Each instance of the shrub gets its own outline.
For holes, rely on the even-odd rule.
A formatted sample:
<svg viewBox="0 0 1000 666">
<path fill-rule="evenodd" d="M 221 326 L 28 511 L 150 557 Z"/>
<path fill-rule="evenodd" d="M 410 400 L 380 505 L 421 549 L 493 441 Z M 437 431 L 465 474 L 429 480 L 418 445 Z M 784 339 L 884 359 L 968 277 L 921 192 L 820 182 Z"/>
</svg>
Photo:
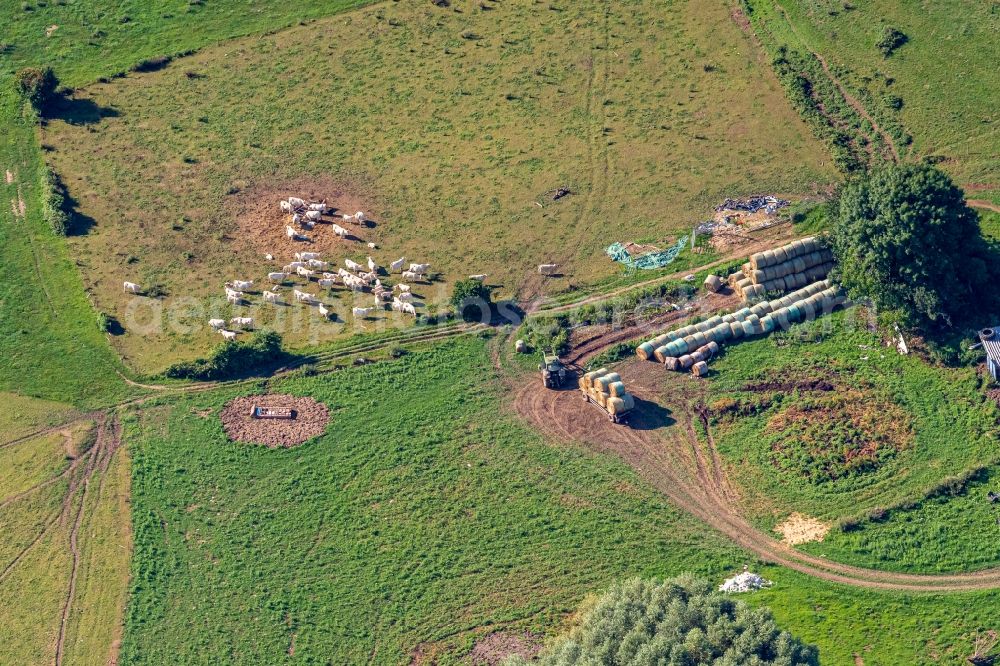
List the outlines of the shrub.
<svg viewBox="0 0 1000 666">
<path fill-rule="evenodd" d="M 57 98 L 56 92 L 59 84 L 58 79 L 50 67 L 39 68 L 29 67 L 17 72 L 15 79 L 18 92 L 43 116 Z"/>
<path fill-rule="evenodd" d="M 876 46 L 882 53 L 886 59 L 897 49 L 908 41 L 908 37 L 901 31 L 888 25 L 884 30 L 878 42 L 876 42 Z"/>
<path fill-rule="evenodd" d="M 292 355 L 282 349 L 280 334 L 270 331 L 262 331 L 255 333 L 248 341 L 228 341 L 218 346 L 208 359 L 203 359 L 172 365 L 164 373 L 166 377 L 182 379 L 207 380 L 222 380 L 269 372 L 291 359 Z"/>
<path fill-rule="evenodd" d="M 65 188 L 57 176 L 43 164 L 40 170 L 40 192 L 43 217 L 56 235 L 64 236 L 69 233 L 70 218 L 66 210 L 66 203 Z"/>
<path fill-rule="evenodd" d="M 139 73 L 152 72 L 165 68 L 173 59 L 171 56 L 158 56 L 143 60 L 132 67 L 132 71 Z"/>
<path fill-rule="evenodd" d="M 633 579 L 615 585 L 584 613 L 579 625 L 544 651 L 533 664 L 540 666 L 574 666 L 586 664 L 743 664 L 797 666 L 819 666 L 818 650 L 778 628 L 768 608 L 756 608 L 713 590 L 709 583 L 689 576 L 681 576 L 662 583 Z M 516 655 L 502 663 L 506 666 L 527 666 L 529 662 Z"/>
<path fill-rule="evenodd" d="M 457 282 L 454 286 L 450 303 L 457 316 L 464 321 L 471 322 L 487 320 L 492 320 L 493 306 L 492 297 L 490 288 L 477 280 L 465 279 Z"/>
</svg>

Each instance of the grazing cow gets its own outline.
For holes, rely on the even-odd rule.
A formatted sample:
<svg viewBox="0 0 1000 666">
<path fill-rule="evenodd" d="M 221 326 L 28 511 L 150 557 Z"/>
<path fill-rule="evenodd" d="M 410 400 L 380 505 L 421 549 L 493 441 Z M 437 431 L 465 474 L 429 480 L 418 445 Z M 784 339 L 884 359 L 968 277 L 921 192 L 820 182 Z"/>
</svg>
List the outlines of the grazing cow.
<svg viewBox="0 0 1000 666">
<path fill-rule="evenodd" d="M 289 202 L 285 200 L 281 200 L 279 203 L 280 211 L 286 213 L 292 213 L 292 207 Z"/>
<path fill-rule="evenodd" d="M 372 257 L 368 256 L 367 259 L 367 263 L 369 271 L 378 272 L 379 268 L 378 264 L 374 261 Z"/>
<path fill-rule="evenodd" d="M 403 302 L 395 299 L 391 302 L 390 306 L 393 311 L 401 312 L 404 304 Z"/>
<path fill-rule="evenodd" d="M 417 314 L 415 306 L 411 303 L 407 302 L 402 302 L 401 311 L 405 313 L 410 314 L 415 316 Z"/>
<path fill-rule="evenodd" d="M 317 259 L 310 259 L 308 262 L 309 267 L 319 270 L 323 270 L 327 269 L 331 266 L 328 262 Z"/>
<path fill-rule="evenodd" d="M 377 274 L 373 272 L 367 273 L 360 273 L 358 277 L 367 285 L 372 285 L 373 282 L 377 280 Z"/>
<path fill-rule="evenodd" d="M 280 300 L 280 296 L 278 293 L 270 291 L 262 292 L 263 301 L 267 303 L 278 303 Z"/>
<path fill-rule="evenodd" d="M 272 261 L 274 258 L 272 254 L 268 253 L 264 255 L 264 256 L 267 261 Z"/>
<path fill-rule="evenodd" d="M 352 312 L 353 316 L 363 318 L 367 317 L 377 309 L 375 308 L 367 308 L 353 307 Z"/>
<path fill-rule="evenodd" d="M 289 197 L 288 202 L 291 207 L 295 209 L 303 208 L 307 204 L 303 199 L 295 197 Z"/>
<path fill-rule="evenodd" d="M 366 215 L 361 211 L 359 211 L 354 214 L 354 219 L 359 225 L 367 220 Z"/>
<path fill-rule="evenodd" d="M 232 341 L 236 339 L 237 333 L 233 331 L 223 330 L 219 330 L 220 334 L 222 335 L 224 339 L 228 341 Z"/>
<path fill-rule="evenodd" d="M 542 275 L 549 276 L 553 275 L 557 273 L 558 265 L 556 264 L 542 264 L 538 266 L 538 272 Z"/>
<path fill-rule="evenodd" d="M 316 298 L 311 294 L 297 290 L 293 290 L 293 294 L 296 301 L 306 303 L 312 303 L 316 301 Z"/>
<path fill-rule="evenodd" d="M 376 243 L 372 242 L 368 242 L 367 245 L 370 249 L 376 249 L 377 247 Z"/>
<path fill-rule="evenodd" d="M 269 272 L 268 275 L 268 280 L 275 283 L 280 283 L 284 281 L 288 276 L 288 272 Z"/>
<path fill-rule="evenodd" d="M 296 240 L 298 235 L 294 228 L 286 225 L 286 235 L 289 239 Z"/>
<path fill-rule="evenodd" d="M 345 259 L 345 265 L 349 270 L 354 271 L 363 271 L 363 266 L 349 259 Z"/>
<path fill-rule="evenodd" d="M 470 274 L 469 279 L 481 282 L 483 282 L 487 276 L 487 274 L 474 274 L 476 275 L 471 275 Z"/>
<path fill-rule="evenodd" d="M 318 304 L 318 312 L 324 317 L 329 318 L 331 312 L 322 302 Z"/>
<path fill-rule="evenodd" d="M 359 279 L 355 277 L 349 282 L 345 282 L 349 288 L 353 291 L 363 291 L 368 287 Z"/>
<path fill-rule="evenodd" d="M 411 286 L 403 283 L 397 283 L 394 288 L 398 289 L 402 293 L 409 293 L 411 290 Z"/>
<path fill-rule="evenodd" d="M 243 292 L 236 290 L 226 286 L 225 291 L 227 297 L 234 297 L 238 299 L 242 299 L 244 295 Z"/>
<path fill-rule="evenodd" d="M 242 329 L 252 328 L 254 325 L 254 321 L 252 317 L 235 317 L 230 319 L 230 325 L 234 328 L 244 328 Z"/>
<path fill-rule="evenodd" d="M 300 267 L 296 269 L 297 274 L 308 279 L 315 274 L 315 271 L 308 269 L 304 267 Z"/>
<path fill-rule="evenodd" d="M 311 221 L 307 220 L 302 220 L 299 225 L 304 229 L 310 231 L 314 229 L 315 223 Z"/>
<path fill-rule="evenodd" d="M 412 301 L 414 297 L 412 293 L 408 292 L 403 292 L 398 295 L 397 299 L 403 302 L 408 302 Z"/>
<path fill-rule="evenodd" d="M 231 282 L 232 288 L 236 290 L 243 291 L 249 290 L 253 287 L 254 283 L 252 280 L 246 281 L 235 280 Z"/>
<path fill-rule="evenodd" d="M 299 213 L 295 213 L 294 215 L 293 213 L 292 220 L 293 224 L 298 224 L 302 221 L 302 217 Z"/>
<path fill-rule="evenodd" d="M 211 328 L 216 329 L 221 329 L 225 327 L 225 321 L 221 319 L 210 319 L 208 323 Z"/>
<path fill-rule="evenodd" d="M 350 233 L 344 228 L 336 224 L 332 224 L 332 229 L 335 235 L 342 238 L 346 238 Z"/>
<path fill-rule="evenodd" d="M 375 304 L 380 307 L 385 305 L 385 303 L 393 300 L 391 292 L 375 292 Z"/>
<path fill-rule="evenodd" d="M 409 267 L 409 272 L 415 273 L 419 275 L 425 274 L 429 269 L 431 265 L 429 264 L 423 264 L 411 263 Z"/>
<path fill-rule="evenodd" d="M 135 283 L 124 281 L 123 284 L 125 293 L 138 294 L 142 292 L 141 286 Z"/>
<path fill-rule="evenodd" d="M 410 271 L 405 271 L 401 274 L 401 278 L 405 280 L 414 281 L 420 280 L 422 276 L 420 274 Z"/>
<path fill-rule="evenodd" d="M 286 268 L 290 268 L 289 272 L 294 271 L 300 268 L 304 268 L 308 266 L 307 262 L 301 261 L 292 261 Z"/>
<path fill-rule="evenodd" d="M 327 210 L 327 205 L 324 201 L 320 203 L 309 203 L 308 207 L 310 211 L 315 211 L 321 213 L 325 213 Z"/>
<path fill-rule="evenodd" d="M 322 213 L 317 210 L 310 210 L 305 213 L 306 219 L 312 222 L 316 222 L 322 220 Z"/>
<path fill-rule="evenodd" d="M 320 258 L 320 253 L 312 252 L 296 252 L 294 255 L 296 261 L 307 261 Z"/>
<path fill-rule="evenodd" d="M 390 263 L 390 272 L 395 273 L 402 272 L 406 259 L 405 257 L 402 257 Z"/>
<path fill-rule="evenodd" d="M 234 292 L 231 294 L 227 294 L 227 302 L 233 304 L 238 305 L 243 302 L 242 295 L 238 292 Z"/>
<path fill-rule="evenodd" d="M 336 284 L 336 280 L 332 278 L 320 278 L 317 282 L 320 287 L 330 289 Z"/>
</svg>

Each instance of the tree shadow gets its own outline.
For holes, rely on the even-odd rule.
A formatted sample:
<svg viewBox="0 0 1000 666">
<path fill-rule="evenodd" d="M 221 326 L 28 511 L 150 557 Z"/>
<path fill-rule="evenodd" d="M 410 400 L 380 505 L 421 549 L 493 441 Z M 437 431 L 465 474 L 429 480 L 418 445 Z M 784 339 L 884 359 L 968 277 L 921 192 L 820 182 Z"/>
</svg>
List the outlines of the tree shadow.
<svg viewBox="0 0 1000 666">
<path fill-rule="evenodd" d="M 628 426 L 635 430 L 644 431 L 662 429 L 673 425 L 677 422 L 672 416 L 671 410 L 654 402 L 633 396 L 635 403 L 635 407 L 628 415 L 627 420 Z"/>
<path fill-rule="evenodd" d="M 101 122 L 104 118 L 119 117 L 120 113 L 112 107 L 102 107 L 91 99 L 62 96 L 47 108 L 45 114 L 45 120 L 60 120 L 72 125 L 92 125 Z"/>
</svg>

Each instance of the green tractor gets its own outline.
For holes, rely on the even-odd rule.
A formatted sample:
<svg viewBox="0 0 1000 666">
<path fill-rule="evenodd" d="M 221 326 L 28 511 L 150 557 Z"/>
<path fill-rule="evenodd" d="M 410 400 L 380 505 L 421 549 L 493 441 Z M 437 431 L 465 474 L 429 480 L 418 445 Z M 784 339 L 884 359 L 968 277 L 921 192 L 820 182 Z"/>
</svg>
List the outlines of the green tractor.
<svg viewBox="0 0 1000 666">
<path fill-rule="evenodd" d="M 557 389 L 562 388 L 566 380 L 568 373 L 566 368 L 557 355 L 553 354 L 551 355 L 543 353 L 543 362 L 539 365 L 544 387 L 551 389 Z"/>
</svg>

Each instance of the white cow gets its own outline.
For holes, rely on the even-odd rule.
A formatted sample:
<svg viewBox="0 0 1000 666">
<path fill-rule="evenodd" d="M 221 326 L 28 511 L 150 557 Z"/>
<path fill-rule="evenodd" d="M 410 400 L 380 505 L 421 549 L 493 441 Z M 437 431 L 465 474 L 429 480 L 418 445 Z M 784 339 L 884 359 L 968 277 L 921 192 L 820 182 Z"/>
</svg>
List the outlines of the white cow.
<svg viewBox="0 0 1000 666">
<path fill-rule="evenodd" d="M 469 279 L 481 282 L 483 282 L 487 276 L 487 274 L 475 274 L 469 276 Z"/>
<path fill-rule="evenodd" d="M 406 259 L 405 257 L 402 257 L 390 263 L 390 272 L 394 273 L 398 272 L 402 272 Z"/>
<path fill-rule="evenodd" d="M 297 290 L 293 290 L 293 294 L 296 301 L 299 302 L 310 303 L 316 301 L 315 297 L 311 294 Z"/>
<path fill-rule="evenodd" d="M 350 233 L 344 228 L 336 224 L 332 224 L 331 227 L 335 235 L 342 238 L 346 238 Z"/>
<path fill-rule="evenodd" d="M 412 281 L 416 281 L 420 279 L 421 275 L 417 273 L 410 271 L 404 271 L 401 275 L 401 279 Z"/>
<path fill-rule="evenodd" d="M 263 301 L 269 303 L 276 303 L 280 302 L 280 296 L 278 293 L 269 291 L 262 292 Z"/>
<path fill-rule="evenodd" d="M 289 202 L 285 200 L 281 200 L 279 203 L 280 210 L 285 213 L 289 213 L 292 212 L 292 207 Z"/>
<path fill-rule="evenodd" d="M 415 316 L 417 314 L 415 307 L 412 303 L 404 302 L 403 301 L 401 311 L 405 313 L 410 314 Z"/>
<path fill-rule="evenodd" d="M 236 339 L 237 333 L 233 331 L 223 330 L 219 330 L 220 334 L 222 335 L 224 339 L 228 341 L 232 341 Z"/>
<path fill-rule="evenodd" d="M 294 215 L 293 213 L 292 220 L 293 224 L 298 224 L 302 221 L 302 217 L 299 213 L 295 213 Z"/>
<path fill-rule="evenodd" d="M 358 277 L 367 285 L 372 285 L 377 279 L 377 274 L 373 272 L 367 273 L 360 273 Z"/>
<path fill-rule="evenodd" d="M 403 302 L 410 302 L 414 299 L 414 295 L 409 292 L 403 292 L 398 295 L 397 299 Z"/>
<path fill-rule="evenodd" d="M 331 311 L 322 303 L 318 303 L 318 312 L 324 317 L 329 318 Z"/>
<path fill-rule="evenodd" d="M 354 271 L 362 271 L 364 267 L 350 259 L 345 259 L 345 265 L 349 270 Z"/>
<path fill-rule="evenodd" d="M 288 276 L 289 278 L 288 272 L 269 272 L 268 275 L 268 280 L 275 283 L 280 283 L 284 281 Z"/>
<path fill-rule="evenodd" d="M 288 202 L 290 206 L 296 209 L 304 207 L 306 203 L 303 199 L 295 197 L 289 197 Z"/>
<path fill-rule="evenodd" d="M 324 214 L 327 210 L 327 205 L 324 201 L 320 203 L 309 203 L 308 207 L 310 211 L 316 211 Z"/>
<path fill-rule="evenodd" d="M 367 308 L 353 307 L 352 312 L 353 316 L 357 317 L 364 318 L 368 317 L 371 313 L 376 311 L 376 308 Z"/>
<path fill-rule="evenodd" d="M 286 225 L 286 236 L 290 239 L 295 240 L 297 237 L 297 233 L 293 227 Z"/>
<path fill-rule="evenodd" d="M 368 256 L 367 259 L 367 263 L 369 271 L 378 272 L 379 268 L 378 264 L 374 261 L 372 257 Z"/>
<path fill-rule="evenodd" d="M 123 284 L 125 293 L 138 294 L 142 292 L 141 286 L 135 283 L 124 281 Z"/>
<path fill-rule="evenodd" d="M 243 292 L 236 290 L 226 286 L 225 291 L 227 298 L 235 298 L 240 299 L 244 296 Z"/>
<path fill-rule="evenodd" d="M 317 281 L 318 285 L 322 288 L 330 289 L 336 284 L 336 280 L 332 278 L 322 278 Z"/>
<path fill-rule="evenodd" d="M 309 267 L 314 269 L 321 270 L 327 270 L 330 266 L 329 262 L 324 261 L 317 259 L 310 259 L 308 262 Z"/>
<path fill-rule="evenodd" d="M 251 317 L 235 317 L 230 319 L 230 325 L 234 328 L 244 328 L 242 329 L 252 328 L 254 325 L 254 319 Z"/>
<path fill-rule="evenodd" d="M 394 288 L 398 289 L 402 293 L 409 293 L 411 290 L 411 286 L 403 283 L 397 283 Z"/>
<path fill-rule="evenodd" d="M 542 264 L 538 266 L 538 270 L 539 274 L 549 276 L 553 275 L 557 273 L 558 265 L 556 264 Z"/>
<path fill-rule="evenodd" d="M 296 261 L 307 261 L 320 258 L 320 253 L 312 252 L 296 252 L 294 255 Z"/>
<path fill-rule="evenodd" d="M 238 305 L 243 302 L 242 295 L 238 292 L 234 292 L 227 295 L 227 302 Z"/>
<path fill-rule="evenodd" d="M 367 245 L 370 249 L 376 249 L 377 247 L 376 243 L 372 242 L 368 242 Z"/>
<path fill-rule="evenodd" d="M 290 272 L 295 271 L 300 268 L 304 268 L 309 265 L 304 261 L 292 261 L 284 268 L 289 269 L 285 272 Z"/>
<path fill-rule="evenodd" d="M 308 269 L 304 267 L 300 267 L 296 269 L 297 275 L 304 277 L 309 278 L 315 274 L 315 271 Z"/>
<path fill-rule="evenodd" d="M 375 302 L 376 306 L 384 306 L 385 303 L 393 300 L 391 292 L 375 292 Z"/>
<path fill-rule="evenodd" d="M 419 275 L 425 274 L 429 269 L 431 265 L 429 264 L 423 264 L 411 263 L 409 267 L 409 272 L 415 273 Z"/>
<path fill-rule="evenodd" d="M 354 219 L 358 224 L 365 222 L 367 218 L 364 212 L 359 211 L 354 214 Z"/>
<path fill-rule="evenodd" d="M 345 284 L 353 291 L 363 291 L 367 288 L 365 284 L 358 278 L 355 277 L 349 281 L 349 282 L 345 280 Z"/>
<path fill-rule="evenodd" d="M 225 327 L 225 321 L 221 319 L 210 319 L 208 323 L 211 328 L 216 329 L 221 329 Z"/>
<path fill-rule="evenodd" d="M 305 213 L 306 219 L 312 222 L 316 222 L 322 220 L 322 213 L 318 210 L 310 210 Z"/>
<path fill-rule="evenodd" d="M 253 287 L 254 283 L 252 280 L 247 281 L 235 280 L 230 283 L 233 289 L 243 291 L 249 290 Z"/>
</svg>

